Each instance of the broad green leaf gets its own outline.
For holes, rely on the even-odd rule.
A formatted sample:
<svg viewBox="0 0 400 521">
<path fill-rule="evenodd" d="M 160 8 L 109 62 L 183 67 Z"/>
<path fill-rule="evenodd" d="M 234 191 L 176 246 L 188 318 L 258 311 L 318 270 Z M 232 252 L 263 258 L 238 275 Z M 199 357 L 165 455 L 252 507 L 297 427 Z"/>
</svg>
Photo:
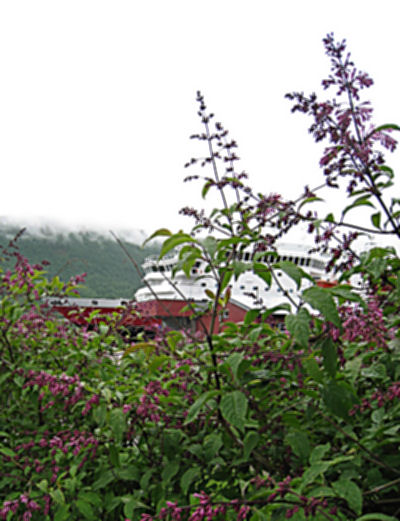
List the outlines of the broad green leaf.
<svg viewBox="0 0 400 521">
<path fill-rule="evenodd" d="M 248 404 L 248 400 L 246 396 L 240 391 L 234 391 L 224 395 L 220 403 L 220 409 L 223 417 L 230 423 L 236 427 L 240 430 L 244 430 L 244 424 L 247 411 Z"/>
<path fill-rule="evenodd" d="M 357 199 L 350 205 L 345 208 L 342 213 L 342 218 L 351 210 L 357 207 L 362 206 L 368 206 L 374 208 L 375 208 L 372 202 L 368 200 L 372 197 L 368 194 L 367 196 L 363 196 Z"/>
<path fill-rule="evenodd" d="M 331 337 L 327 337 L 322 340 L 322 342 L 318 345 L 321 349 L 323 360 L 323 365 L 329 376 L 334 377 L 336 373 L 338 357 L 337 356 L 337 349 Z"/>
<path fill-rule="evenodd" d="M 241 274 L 242 274 L 251 268 L 251 264 L 240 261 L 234 260 L 232 263 L 233 272 L 235 280 L 237 280 Z"/>
<path fill-rule="evenodd" d="M 314 481 L 318 476 L 323 475 L 330 466 L 329 462 L 320 461 L 315 463 L 305 471 L 302 477 L 302 488 L 303 488 L 310 483 Z"/>
<path fill-rule="evenodd" d="M 168 229 L 164 228 L 163 228 L 155 231 L 150 237 L 146 239 L 142 245 L 143 248 L 149 241 L 150 241 L 156 237 L 165 236 L 171 236 L 172 234 Z"/>
<path fill-rule="evenodd" d="M 290 261 L 281 261 L 275 264 L 274 263 L 274 268 L 279 268 L 288 275 L 291 279 L 295 281 L 298 289 L 300 289 L 302 277 L 314 282 L 314 279 L 310 275 L 300 268 L 297 265 Z"/>
<path fill-rule="evenodd" d="M 186 495 L 190 486 L 196 478 L 200 476 L 200 470 L 198 467 L 194 467 L 189 469 L 181 476 L 180 483 L 181 488 L 184 494 Z"/>
<path fill-rule="evenodd" d="M 207 461 L 208 461 L 215 457 L 219 450 L 223 445 L 221 434 L 214 433 L 207 436 L 204 441 L 203 445 L 204 455 Z"/>
<path fill-rule="evenodd" d="M 372 215 L 371 216 L 371 221 L 374 227 L 380 229 L 381 225 L 381 214 L 382 213 L 378 212 Z"/>
<path fill-rule="evenodd" d="M 127 481 L 135 481 L 139 482 L 141 474 L 138 468 L 132 465 L 129 466 L 121 468 L 115 470 L 115 474 L 122 480 Z"/>
<path fill-rule="evenodd" d="M 188 411 L 188 414 L 184 423 L 185 425 L 193 421 L 198 415 L 202 407 L 212 398 L 213 398 L 219 394 L 219 391 L 207 391 L 200 396 L 190 407 Z"/>
<path fill-rule="evenodd" d="M 98 490 L 105 487 L 110 483 L 116 479 L 112 471 L 108 469 L 108 471 L 103 472 L 100 477 L 94 482 L 92 486 L 93 490 Z"/>
<path fill-rule="evenodd" d="M 393 517 L 385 514 L 379 513 L 369 513 L 357 518 L 355 521 L 398 521 L 398 518 Z"/>
<path fill-rule="evenodd" d="M 296 315 L 290 314 L 285 316 L 285 325 L 288 331 L 291 333 L 298 345 L 304 348 L 308 348 L 308 343 L 310 332 L 310 315 L 306 309 L 302 308 Z"/>
<path fill-rule="evenodd" d="M 97 517 L 91 505 L 87 502 L 82 499 L 78 499 L 75 501 L 75 505 L 79 511 L 85 518 L 90 520 L 98 518 Z"/>
<path fill-rule="evenodd" d="M 191 243 L 196 244 L 198 241 L 188 234 L 180 233 L 177 234 L 173 235 L 164 241 L 160 252 L 159 259 L 161 259 L 169 252 L 176 247 L 182 244 L 187 243 Z"/>
<path fill-rule="evenodd" d="M 244 324 L 247 325 L 251 324 L 255 319 L 259 317 L 260 311 L 257 309 L 252 309 L 247 312 L 244 319 Z"/>
<path fill-rule="evenodd" d="M 65 504 L 63 504 L 58 507 L 54 515 L 54 521 L 65 521 L 69 519 L 70 517 L 69 506 Z"/>
<path fill-rule="evenodd" d="M 260 438 L 259 434 L 253 431 L 249 431 L 246 435 L 243 442 L 244 447 L 243 448 L 243 454 L 245 459 L 248 460 L 249 457 L 254 448 L 256 447 L 258 443 Z"/>
<path fill-rule="evenodd" d="M 307 460 L 309 456 L 311 449 L 309 439 L 306 433 L 302 431 L 298 430 L 292 430 L 285 437 L 286 441 L 290 446 L 294 454 L 300 458 L 303 461 Z"/>
<path fill-rule="evenodd" d="M 363 301 L 359 294 L 353 292 L 351 288 L 352 287 L 342 285 L 340 286 L 335 286 L 331 288 L 328 288 L 328 291 L 333 295 L 344 299 L 350 301 L 362 303 Z"/>
<path fill-rule="evenodd" d="M 327 408 L 334 414 L 344 419 L 348 419 L 348 412 L 358 400 L 349 386 L 344 382 L 339 382 L 331 381 L 322 389 L 321 394 Z"/>
<path fill-rule="evenodd" d="M 211 258 L 214 258 L 214 256 L 218 249 L 218 246 L 219 242 L 215 238 L 211 236 L 207 236 L 206 238 L 200 241 L 200 242 Z"/>
<path fill-rule="evenodd" d="M 171 480 L 171 478 L 177 474 L 179 470 L 180 464 L 179 460 L 173 460 L 175 461 L 168 462 L 165 466 L 162 472 L 161 476 L 163 481 L 167 483 Z"/>
<path fill-rule="evenodd" d="M 128 348 L 124 351 L 123 358 L 125 357 L 129 354 L 136 351 L 143 350 L 149 353 L 154 351 L 157 345 L 153 342 L 138 342 L 134 344 L 133 344 Z"/>
<path fill-rule="evenodd" d="M 119 455 L 119 451 L 115 445 L 111 445 L 109 448 L 109 457 L 111 464 L 115 467 L 119 467 L 120 465 Z"/>
<path fill-rule="evenodd" d="M 0 447 L 0 453 L 4 454 L 6 456 L 11 457 L 9 458 L 14 458 L 16 455 L 14 451 L 7 447 Z"/>
<path fill-rule="evenodd" d="M 311 197 L 309 197 L 303 200 L 299 206 L 298 209 L 299 210 L 306 204 L 314 202 L 319 202 L 324 201 L 323 199 L 315 196 Z"/>
<path fill-rule="evenodd" d="M 327 452 L 329 452 L 331 446 L 329 442 L 328 443 L 321 445 L 316 446 L 312 451 L 310 456 L 310 460 L 309 460 L 311 465 L 322 460 Z"/>
<path fill-rule="evenodd" d="M 120 443 L 122 442 L 123 434 L 126 429 L 126 416 L 123 412 L 122 408 L 116 408 L 111 411 L 110 416 L 110 423 L 112 431 L 114 436 L 115 442 Z"/>
<path fill-rule="evenodd" d="M 362 493 L 359 487 L 352 481 L 348 479 L 341 479 L 331 484 L 333 488 L 339 496 L 346 500 L 350 508 L 356 512 L 356 514 L 360 515 L 362 511 Z"/>
<path fill-rule="evenodd" d="M 341 323 L 335 303 L 330 293 L 327 289 L 316 286 L 308 288 L 302 294 L 304 301 L 320 312 L 324 317 L 325 319 L 333 324 L 337 327 L 341 328 Z"/>
<path fill-rule="evenodd" d="M 321 370 L 318 364 L 313 357 L 309 357 L 302 360 L 303 365 L 307 372 L 309 376 L 317 382 L 319 383 L 323 383 L 325 378 L 325 376 Z"/>
<path fill-rule="evenodd" d="M 244 354 L 242 353 L 233 353 L 227 358 L 226 363 L 231 369 L 233 374 L 234 378 L 237 379 L 237 373 L 239 366 L 244 358 Z"/>
<path fill-rule="evenodd" d="M 257 262 L 253 262 L 253 270 L 254 274 L 261 278 L 269 287 L 271 284 L 272 276 L 269 268 L 265 264 Z"/>
</svg>

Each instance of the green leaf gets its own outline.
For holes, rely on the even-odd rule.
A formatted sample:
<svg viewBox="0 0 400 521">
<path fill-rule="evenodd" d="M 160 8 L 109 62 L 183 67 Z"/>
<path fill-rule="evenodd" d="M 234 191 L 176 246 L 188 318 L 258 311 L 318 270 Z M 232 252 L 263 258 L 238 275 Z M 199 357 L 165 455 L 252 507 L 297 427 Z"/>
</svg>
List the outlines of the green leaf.
<svg viewBox="0 0 400 521">
<path fill-rule="evenodd" d="M 186 495 L 190 486 L 196 478 L 200 476 L 200 470 L 198 467 L 194 467 L 189 469 L 181 476 L 180 483 L 181 488 L 184 494 Z"/>
<path fill-rule="evenodd" d="M 385 514 L 379 513 L 369 513 L 357 518 L 355 521 L 398 521 L 398 518 L 393 517 Z"/>
<path fill-rule="evenodd" d="M 87 502 L 82 499 L 79 499 L 75 501 L 75 505 L 81 514 L 87 519 L 91 520 L 96 518 L 95 512 L 93 510 L 92 506 Z"/>
<path fill-rule="evenodd" d="M 308 348 L 308 343 L 310 332 L 310 315 L 306 309 L 302 308 L 296 315 L 290 314 L 285 316 L 285 325 L 288 331 L 291 333 L 298 345 L 304 348 Z"/>
<path fill-rule="evenodd" d="M 171 236 L 172 234 L 168 229 L 164 228 L 160 229 L 159 229 L 153 233 L 150 237 L 146 239 L 142 245 L 143 248 L 149 241 L 156 237 L 163 236 Z"/>
<path fill-rule="evenodd" d="M 203 199 L 205 198 L 210 188 L 215 184 L 214 181 L 210 181 L 210 180 L 206 182 L 203 187 L 202 190 L 201 194 Z"/>
<path fill-rule="evenodd" d="M 311 197 L 309 197 L 302 201 L 298 208 L 299 211 L 305 204 L 307 204 L 313 202 L 317 202 L 324 201 L 323 199 L 315 196 Z"/>
<path fill-rule="evenodd" d="M 380 229 L 381 225 L 380 226 L 381 218 L 381 213 L 379 212 L 372 215 L 371 216 L 371 221 L 374 227 Z"/>
<path fill-rule="evenodd" d="M 240 261 L 235 260 L 232 262 L 233 274 L 236 281 L 239 277 L 241 275 L 248 270 L 249 270 L 251 265 L 247 263 Z"/>
<path fill-rule="evenodd" d="M 253 270 L 254 274 L 261 278 L 269 287 L 271 284 L 272 276 L 270 270 L 265 264 L 257 262 L 253 262 Z"/>
<path fill-rule="evenodd" d="M 244 354 L 242 353 L 234 353 L 230 355 L 226 361 L 226 364 L 231 368 L 235 381 L 237 378 L 237 374 L 239 366 L 244 358 Z"/>
<path fill-rule="evenodd" d="M 354 394 L 350 386 L 344 382 L 339 382 L 331 381 L 321 390 L 322 397 L 327 408 L 334 414 L 344 419 L 348 419 L 348 412 L 358 400 Z"/>
<path fill-rule="evenodd" d="M 5 447 L 0 447 L 0 453 L 4 454 L 6 456 L 13 458 L 16 456 L 15 452 L 10 449 L 11 448 Z"/>
<path fill-rule="evenodd" d="M 360 206 L 365 206 L 374 207 L 373 202 L 372 204 L 370 200 L 369 202 L 370 195 L 366 196 L 363 196 L 357 199 L 350 205 L 345 208 L 342 213 L 342 219 L 350 210 Z"/>
<path fill-rule="evenodd" d="M 204 441 L 203 447 L 205 459 L 208 461 L 215 457 L 219 450 L 223 445 L 221 434 L 214 433 L 207 436 Z"/>
<path fill-rule="evenodd" d="M 379 132 L 385 130 L 393 130 L 400 131 L 400 126 L 396 124 L 384 124 L 382 125 L 381 125 L 372 130 L 370 134 L 368 135 L 370 136 L 374 133 Z"/>
<path fill-rule="evenodd" d="M 311 465 L 322 460 L 327 452 L 329 452 L 331 446 L 329 442 L 328 443 L 321 445 L 316 446 L 312 451 L 309 460 Z"/>
<path fill-rule="evenodd" d="M 65 521 L 70 518 L 69 507 L 68 505 L 64 504 L 60 506 L 59 506 L 55 513 L 54 517 L 54 521 Z"/>
<path fill-rule="evenodd" d="M 185 425 L 193 421 L 198 415 L 202 407 L 212 398 L 213 398 L 219 394 L 219 391 L 207 391 L 200 396 L 191 406 L 188 411 L 188 414 L 184 423 Z"/>
<path fill-rule="evenodd" d="M 325 378 L 325 377 L 320 368 L 318 364 L 313 357 L 309 357 L 302 360 L 303 365 L 307 372 L 309 376 L 317 382 L 319 383 L 323 383 Z"/>
<path fill-rule="evenodd" d="M 173 460 L 175 461 L 168 462 L 164 468 L 161 475 L 163 482 L 168 483 L 171 479 L 171 478 L 177 474 L 179 470 L 180 464 L 179 460 Z"/>
<path fill-rule="evenodd" d="M 115 467 L 119 467 L 120 465 L 119 455 L 119 451 L 114 444 L 109 447 L 109 455 L 111 464 Z"/>
<path fill-rule="evenodd" d="M 316 286 L 308 288 L 302 294 L 304 301 L 319 311 L 323 315 L 326 320 L 332 323 L 337 327 L 340 328 L 341 326 L 340 318 L 338 314 L 334 300 L 329 291 L 324 288 Z"/>
<path fill-rule="evenodd" d="M 123 412 L 122 408 L 116 408 L 111 411 L 110 416 L 110 423 L 111 427 L 114 437 L 116 443 L 122 443 L 123 434 L 126 428 L 126 416 Z"/>
<path fill-rule="evenodd" d="M 116 475 L 122 480 L 127 481 L 135 481 L 139 482 L 141 474 L 138 468 L 132 465 L 130 466 L 129 466 L 118 469 L 115 470 Z"/>
<path fill-rule="evenodd" d="M 286 441 L 290 446 L 294 454 L 296 455 L 303 461 L 307 460 L 309 456 L 311 449 L 309 439 L 306 433 L 302 431 L 298 430 L 292 430 L 285 437 Z"/>
<path fill-rule="evenodd" d="M 197 243 L 198 241 L 191 236 L 187 234 L 181 233 L 173 235 L 164 241 L 160 252 L 159 259 L 161 259 L 170 251 L 176 247 L 181 244 L 188 243 Z"/>
<path fill-rule="evenodd" d="M 291 279 L 295 281 L 298 289 L 300 289 L 302 277 L 314 282 L 314 279 L 310 275 L 300 268 L 297 265 L 290 261 L 281 261 L 275 264 L 274 263 L 274 268 L 279 268 L 287 274 Z"/>
<path fill-rule="evenodd" d="M 362 511 L 362 494 L 360 488 L 352 481 L 348 479 L 341 479 L 331 484 L 333 488 L 340 497 L 346 500 L 350 508 L 355 511 L 357 515 L 360 515 Z"/>
<path fill-rule="evenodd" d="M 327 337 L 318 345 L 321 349 L 323 360 L 323 365 L 329 376 L 334 377 L 336 373 L 337 367 L 337 360 L 338 360 L 336 347 L 331 337 Z"/>
<path fill-rule="evenodd" d="M 223 397 L 220 403 L 220 409 L 223 417 L 230 423 L 236 427 L 240 430 L 244 431 L 244 424 L 247 411 L 248 404 L 248 400 L 246 396 L 240 391 L 233 391 L 223 396 Z"/>
<path fill-rule="evenodd" d="M 305 471 L 302 477 L 302 488 L 303 488 L 307 485 L 315 480 L 318 476 L 323 475 L 330 466 L 329 462 L 320 461 L 315 463 Z"/>
<path fill-rule="evenodd" d="M 260 438 L 259 434 L 253 431 L 249 431 L 246 435 L 243 442 L 244 447 L 243 448 L 243 454 L 246 461 L 249 457 L 254 448 L 256 447 L 258 443 Z"/>
<path fill-rule="evenodd" d="M 258 309 L 252 309 L 247 312 L 246 313 L 244 320 L 244 324 L 247 325 L 251 324 L 259 315 L 260 313 Z"/>
<path fill-rule="evenodd" d="M 110 470 L 108 470 L 101 474 L 100 478 L 99 478 L 94 482 L 92 486 L 93 490 L 98 490 L 105 487 L 110 483 L 115 480 L 114 473 Z"/>
<path fill-rule="evenodd" d="M 353 292 L 349 286 L 342 285 L 340 286 L 333 286 L 332 288 L 328 288 L 328 290 L 331 294 L 340 298 L 342 298 L 349 301 L 362 303 L 363 301 L 359 294 Z"/>
</svg>

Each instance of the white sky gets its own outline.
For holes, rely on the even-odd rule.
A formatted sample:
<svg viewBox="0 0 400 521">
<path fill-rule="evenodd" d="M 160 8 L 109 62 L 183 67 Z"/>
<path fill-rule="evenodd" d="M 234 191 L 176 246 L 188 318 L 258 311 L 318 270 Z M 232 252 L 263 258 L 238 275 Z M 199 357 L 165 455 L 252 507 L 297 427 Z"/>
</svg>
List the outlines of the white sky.
<svg viewBox="0 0 400 521">
<path fill-rule="evenodd" d="M 201 130 L 195 99 L 196 90 L 202 90 L 209 107 L 230 131 L 239 144 L 240 167 L 249 173 L 252 185 L 261 193 L 279 192 L 290 197 L 296 196 L 306 184 L 314 185 L 322 179 L 318 167 L 319 149 L 307 133 L 308 120 L 303 116 L 290 114 L 290 103 L 282 97 L 286 92 L 295 90 L 314 91 L 330 69 L 321 41 L 327 32 L 334 31 L 337 38 L 346 38 L 356 65 L 374 78 L 375 86 L 366 93 L 375 103 L 375 123 L 400 123 L 398 0 L 338 0 L 331 2 L 320 0 L 241 1 L 229 0 L 129 0 L 48 0 L 1 0 L 0 5 L 0 164 L 1 180 L 0 215 L 15 218 L 26 224 L 44 219 L 51 223 L 65 223 L 143 229 L 149 233 L 161 227 L 190 229 L 191 221 L 177 215 L 183 205 L 201 207 L 200 184 L 182 182 L 184 176 L 197 170 L 182 167 L 191 156 L 207 154 L 200 143 L 189 140 L 189 135 Z M 398 153 L 388 160 L 394 168 L 400 162 Z"/>
</svg>

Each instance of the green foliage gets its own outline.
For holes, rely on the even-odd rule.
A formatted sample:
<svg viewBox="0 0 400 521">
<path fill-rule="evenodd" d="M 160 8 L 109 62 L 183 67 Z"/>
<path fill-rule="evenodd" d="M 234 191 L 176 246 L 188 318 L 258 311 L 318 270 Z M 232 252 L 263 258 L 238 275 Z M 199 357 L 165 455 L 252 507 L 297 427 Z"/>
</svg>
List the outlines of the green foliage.
<svg viewBox="0 0 400 521">
<path fill-rule="evenodd" d="M 159 330 L 152 341 L 123 339 L 111 323 L 79 330 L 46 308 L 45 298 L 54 294 L 67 296 L 77 291 L 73 282 L 49 279 L 16 251 L 15 266 L 3 262 L 0 276 L 0 519 L 59 521 L 183 520 L 272 521 L 313 519 L 317 521 L 393 521 L 399 517 L 400 369 L 399 313 L 400 307 L 399 259 L 395 249 L 375 247 L 349 262 L 341 278 L 344 283 L 330 288 L 319 287 L 308 273 L 289 261 L 263 262 L 274 238 L 263 229 L 273 215 L 277 235 L 303 219 L 309 222 L 312 217 L 296 213 L 295 204 L 284 202 L 279 197 L 254 194 L 228 169 L 225 178 L 205 179 L 203 197 L 212 189 L 222 190 L 222 207 L 214 209 L 209 219 L 196 213 L 196 225 L 190 234 L 160 229 L 152 237 L 165 237 L 160 257 L 179 247 L 179 260 L 175 270 L 188 274 L 197 259 L 205 263 L 207 275 L 214 278 L 216 291 L 207 293 L 209 301 L 196 314 L 204 332 Z M 282 270 L 297 285 L 298 295 L 282 291 L 282 303 L 270 310 L 257 301 L 241 323 L 218 323 L 231 296 L 230 282 L 250 270 L 269 285 L 277 284 L 276 269 Z M 396 200 L 387 206 L 373 183 L 382 175 L 391 177 L 379 154 L 371 176 L 371 163 L 363 173 L 373 190 L 358 186 L 360 197 L 342 212 L 342 216 L 373 200 L 398 238 Z M 205 160 L 216 168 L 217 158 L 230 165 L 235 159 L 220 123 L 211 135 L 203 98 L 199 94 L 200 114 L 206 133 L 198 136 L 212 149 L 216 140 L 221 150 Z M 339 153 L 347 153 L 361 170 L 363 156 L 358 156 L 358 140 L 350 140 L 347 126 L 343 138 L 324 158 L 325 164 Z M 324 222 L 337 226 L 331 213 L 326 220 L 312 220 L 318 243 L 333 238 L 331 227 L 320 237 Z M 359 293 L 349 282 L 354 275 L 362 278 L 366 289 Z M 399 130 L 394 125 L 377 127 L 366 140 L 388 129 Z M 235 202 L 228 205 L 225 188 L 232 189 Z M 384 225 L 375 212 L 371 219 L 376 229 Z M 317 199 L 306 190 L 302 203 L 310 203 Z M 215 231 L 204 239 L 197 233 L 202 229 Z M 277 312 L 286 316 L 276 328 Z M 333 266 L 343 251 L 333 252 Z M 334 67 L 348 67 L 334 61 Z M 346 155 L 340 163 L 348 166 Z"/>
</svg>

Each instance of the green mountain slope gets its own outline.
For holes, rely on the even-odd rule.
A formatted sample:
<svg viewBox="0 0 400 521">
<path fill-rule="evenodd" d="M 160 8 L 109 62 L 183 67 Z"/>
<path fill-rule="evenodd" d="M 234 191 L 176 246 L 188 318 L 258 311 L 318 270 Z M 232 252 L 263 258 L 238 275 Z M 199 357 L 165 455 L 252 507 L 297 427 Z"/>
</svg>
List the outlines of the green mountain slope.
<svg viewBox="0 0 400 521">
<path fill-rule="evenodd" d="M 20 253 L 29 259 L 30 263 L 39 263 L 45 260 L 51 263 L 45 268 L 50 278 L 56 274 L 64 281 L 77 274 L 87 273 L 86 281 L 80 292 L 82 297 L 125 298 L 132 298 L 136 290 L 142 285 L 139 275 L 126 254 L 111 236 L 107 237 L 95 232 L 80 232 L 60 233 L 42 230 L 40 234 L 32 234 L 27 231 L 17 241 Z M 157 249 L 153 247 L 147 247 L 143 248 L 130 242 L 123 241 L 124 245 L 140 267 L 147 256 L 157 253 Z M 2 225 L 0 229 L 0 245 L 7 246 L 10 240 L 19 231 L 19 227 Z"/>
</svg>

